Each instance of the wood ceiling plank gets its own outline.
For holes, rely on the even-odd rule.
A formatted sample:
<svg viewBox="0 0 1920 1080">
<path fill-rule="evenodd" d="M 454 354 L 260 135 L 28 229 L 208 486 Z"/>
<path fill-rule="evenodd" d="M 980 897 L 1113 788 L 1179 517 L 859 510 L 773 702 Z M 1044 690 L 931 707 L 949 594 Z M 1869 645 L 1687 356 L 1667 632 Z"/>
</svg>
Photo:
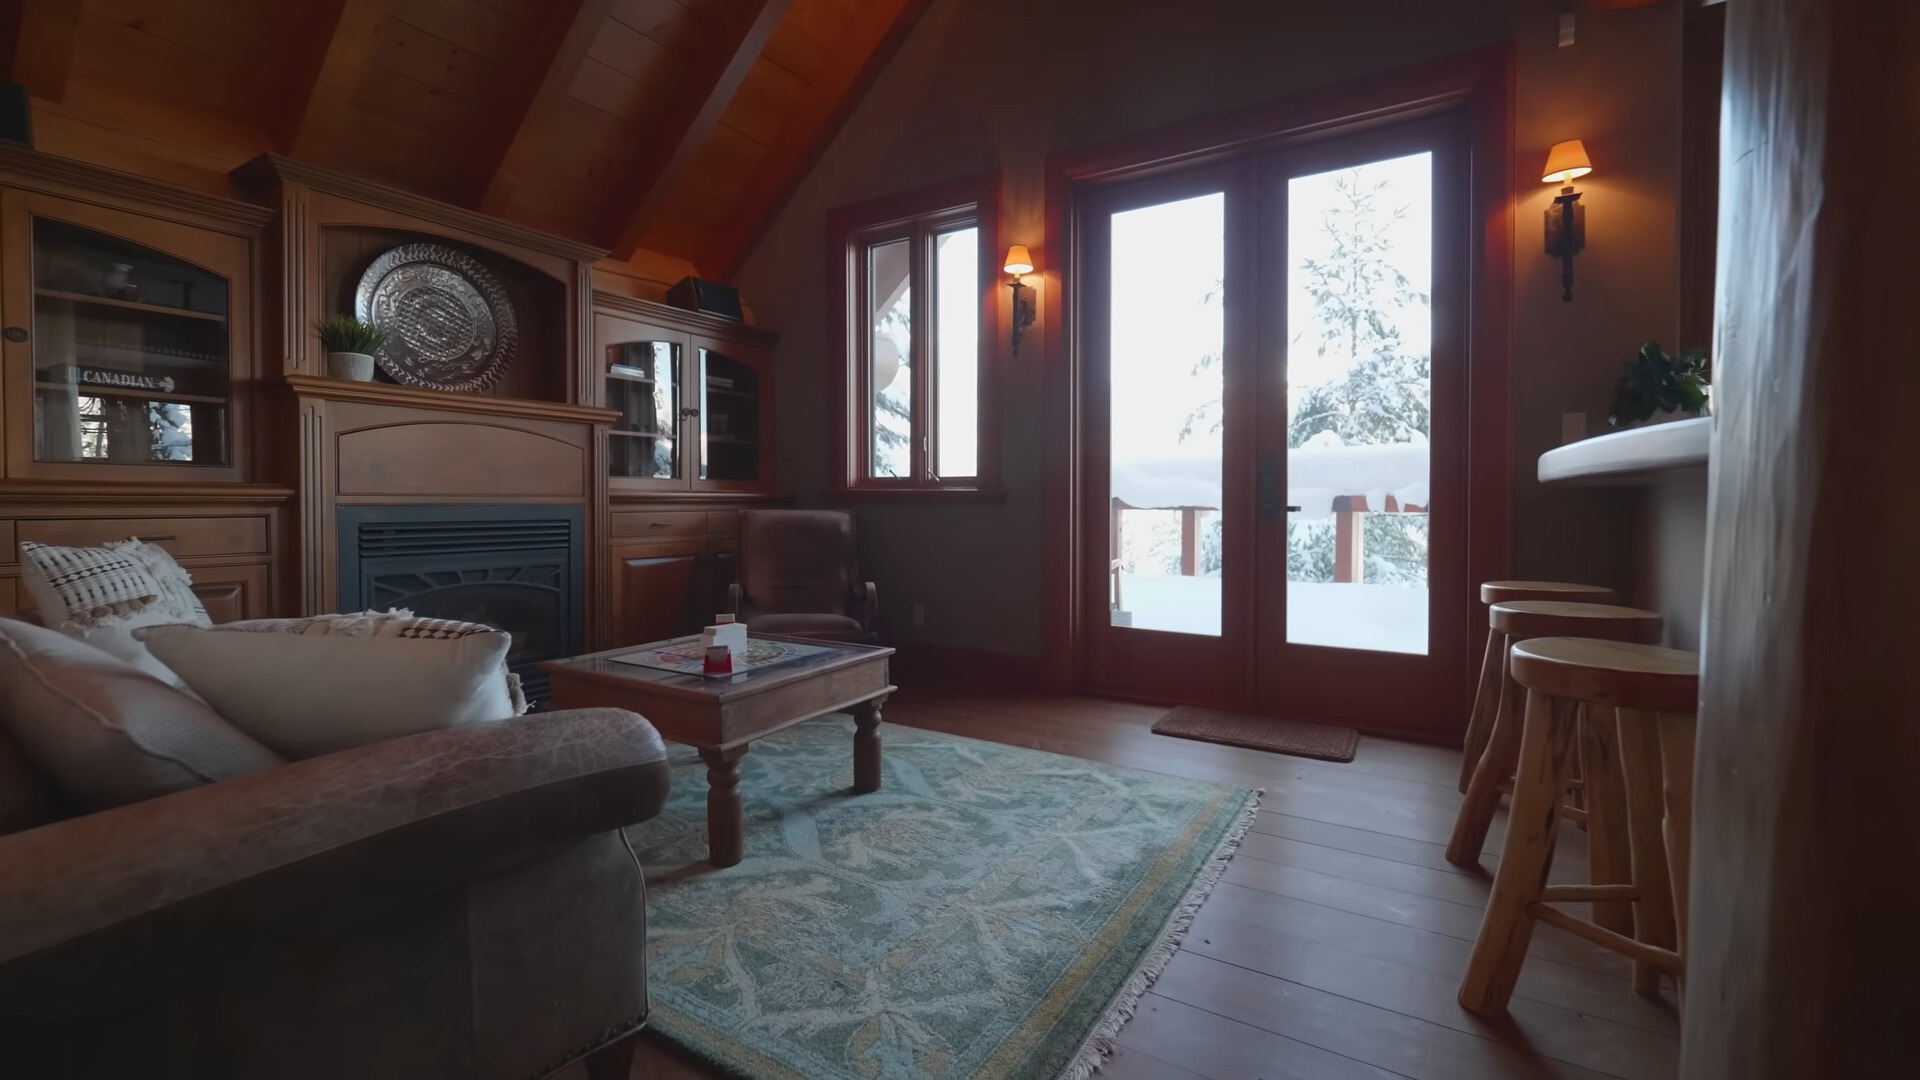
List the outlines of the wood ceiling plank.
<svg viewBox="0 0 1920 1080">
<path fill-rule="evenodd" d="M 95 73 L 142 89 L 160 98 L 229 118 L 258 123 L 263 119 L 258 89 L 242 67 L 227 58 L 181 44 L 143 29 L 88 14 L 83 15 L 72 53 L 71 69 Z"/>
<path fill-rule="evenodd" d="M 270 135 L 276 150 L 293 157 L 318 162 L 328 160 L 352 110 L 353 98 L 372 55 L 376 29 L 386 17 L 386 0 L 333 0 L 316 6 L 314 25 L 305 39 L 312 44 L 308 54 L 289 66 L 292 77 Z"/>
<path fill-rule="evenodd" d="M 643 32 L 616 19 L 608 19 L 589 52 L 591 58 L 626 77 L 646 86 L 664 88 L 672 87 L 684 59 Z"/>
<path fill-rule="evenodd" d="M 388 0 L 392 6 L 392 17 L 478 55 L 491 58 L 506 58 L 514 55 L 529 26 L 538 21 L 524 12 L 504 12 L 470 0 Z"/>
<path fill-rule="evenodd" d="M 855 26 L 845 35 L 864 57 L 834 95 L 835 105 L 818 125 L 795 124 L 747 179 L 744 192 L 724 220 L 728 227 L 714 232 L 694 262 L 725 281 L 737 274 L 740 265 L 814 166 L 929 6 L 932 0 L 902 0 L 890 18 L 882 18 L 886 4 L 876 2 L 867 10 L 873 13 L 865 24 Z"/>
<path fill-rule="evenodd" d="M 63 99 L 72 67 L 76 41 L 83 5 L 80 0 L 20 0 L 11 17 L 0 17 L 0 61 L 6 64 L 5 79 L 22 84 L 31 96 L 57 102 Z"/>
<path fill-rule="evenodd" d="M 568 93 L 573 100 L 620 120 L 631 122 L 648 111 L 647 106 L 656 93 L 648 86 L 634 80 L 590 56 L 578 68 Z"/>
<path fill-rule="evenodd" d="M 616 186 L 614 197 L 606 213 L 604 230 L 616 259 L 632 258 L 649 224 L 673 186 L 713 130 L 789 6 L 790 0 L 749 0 L 728 13 L 731 18 L 705 55 L 691 64 L 687 80 L 688 92 L 674 98 L 647 143 L 669 149 L 663 154 L 641 156 L 622 183 Z"/>
<path fill-rule="evenodd" d="M 812 95 L 812 88 L 762 54 L 742 83 L 722 120 L 722 127 L 731 127 L 763 147 L 777 146 L 806 99 Z"/>
<path fill-rule="evenodd" d="M 713 4 L 688 4 L 673 0 L 616 0 L 612 18 L 648 37 L 670 51 L 694 53 L 699 51 L 702 36 L 712 32 Z"/>
<path fill-rule="evenodd" d="M 522 77 L 503 94 L 503 107 L 495 111 L 500 137 L 484 149 L 473 165 L 468 203 L 496 216 L 509 198 L 516 173 L 525 166 L 535 140 L 540 117 L 567 95 L 577 72 L 609 16 L 614 0 L 568 0 L 554 4 L 544 41 L 529 43 L 528 52 L 532 60 Z"/>
</svg>

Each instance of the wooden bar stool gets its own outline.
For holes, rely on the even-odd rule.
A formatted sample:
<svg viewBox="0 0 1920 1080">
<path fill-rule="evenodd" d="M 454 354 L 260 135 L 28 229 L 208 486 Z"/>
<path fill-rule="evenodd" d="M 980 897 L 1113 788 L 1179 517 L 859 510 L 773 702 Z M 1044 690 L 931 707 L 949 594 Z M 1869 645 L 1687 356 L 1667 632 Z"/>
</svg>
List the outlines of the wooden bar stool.
<svg viewBox="0 0 1920 1080">
<path fill-rule="evenodd" d="M 1520 600 L 1493 604 L 1489 624 L 1511 644 L 1502 654 L 1502 688 L 1493 725 L 1462 802 L 1445 854 L 1449 861 L 1465 866 L 1477 865 L 1504 788 L 1513 777 L 1520 751 L 1524 689 L 1514 680 L 1509 659 L 1512 649 L 1529 639 L 1564 636 L 1647 644 L 1658 642 L 1664 622 L 1657 612 L 1618 605 L 1558 601 Z M 1593 710 L 1603 722 L 1578 725 L 1581 752 L 1562 780 L 1569 780 L 1577 767 L 1581 775 L 1589 846 L 1589 876 L 1594 883 L 1615 883 L 1627 880 L 1629 856 L 1625 807 L 1617 768 L 1618 750 L 1606 706 Z M 1595 909 L 1600 924 L 1622 932 L 1631 929 L 1631 912 L 1627 904 L 1602 902 Z"/>
<path fill-rule="evenodd" d="M 1478 684 L 1463 744 L 1463 756 L 1458 786 L 1463 794 L 1467 789 L 1474 765 L 1482 753 L 1499 705 L 1503 659 L 1508 643 L 1504 634 L 1491 625 L 1491 621 Z M 1510 601 L 1533 600 L 1605 603 L 1616 603 L 1615 591 L 1609 588 L 1562 582 L 1514 580 L 1484 582 L 1480 588 L 1481 603 L 1489 606 Z"/>
<path fill-rule="evenodd" d="M 1510 673 L 1528 693 L 1510 824 L 1486 910 L 1458 995 L 1459 1004 L 1475 1013 L 1496 1014 L 1505 1011 L 1524 961 L 1535 920 L 1546 922 L 1631 958 L 1635 989 L 1650 995 L 1656 991 L 1659 971 L 1672 972 L 1678 986 L 1684 975 L 1695 710 L 1698 693 L 1697 657 L 1691 653 L 1642 644 L 1559 637 L 1524 641 L 1511 647 Z M 1546 886 L 1547 870 L 1558 833 L 1561 794 L 1576 744 L 1576 713 L 1583 705 L 1591 709 L 1586 727 L 1603 727 L 1605 715 L 1616 715 L 1631 838 L 1631 873 L 1627 882 L 1568 886 Z M 1632 936 L 1571 915 L 1549 905 L 1565 902 L 1630 902 L 1635 916 Z"/>
</svg>

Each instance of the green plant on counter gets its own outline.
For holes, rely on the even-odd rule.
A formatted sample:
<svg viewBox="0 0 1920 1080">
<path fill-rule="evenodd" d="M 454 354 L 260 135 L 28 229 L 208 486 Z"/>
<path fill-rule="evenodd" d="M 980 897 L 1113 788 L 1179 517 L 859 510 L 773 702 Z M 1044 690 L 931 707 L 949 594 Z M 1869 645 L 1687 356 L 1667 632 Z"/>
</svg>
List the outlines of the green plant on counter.
<svg viewBox="0 0 1920 1080">
<path fill-rule="evenodd" d="M 1608 415 L 1609 426 L 1620 427 L 1645 421 L 1659 413 L 1680 412 L 1690 416 L 1698 416 L 1707 405 L 1706 380 L 1707 361 L 1704 350 L 1696 347 L 1677 357 L 1664 351 L 1657 343 L 1651 341 L 1643 345 L 1636 357 L 1625 364 L 1614 386 L 1614 394 Z"/>
<path fill-rule="evenodd" d="M 349 315 L 337 315 L 315 323 L 313 327 L 326 353 L 344 353 L 375 354 L 388 337 L 388 332 Z"/>
</svg>

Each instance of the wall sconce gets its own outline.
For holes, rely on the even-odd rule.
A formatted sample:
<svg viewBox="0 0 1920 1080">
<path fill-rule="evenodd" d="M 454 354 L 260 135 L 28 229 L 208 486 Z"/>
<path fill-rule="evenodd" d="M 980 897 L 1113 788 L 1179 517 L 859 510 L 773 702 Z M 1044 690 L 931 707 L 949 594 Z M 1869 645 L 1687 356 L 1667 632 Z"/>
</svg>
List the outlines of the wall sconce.
<svg viewBox="0 0 1920 1080">
<path fill-rule="evenodd" d="M 1584 248 L 1584 208 L 1579 205 L 1580 196 L 1571 181 L 1592 172 L 1592 167 L 1582 142 L 1576 139 L 1552 145 L 1544 170 L 1543 183 L 1563 183 L 1562 191 L 1554 200 L 1554 206 L 1545 212 L 1545 250 L 1548 255 L 1562 259 L 1563 302 L 1572 302 L 1573 256 Z"/>
<path fill-rule="evenodd" d="M 1021 281 L 1022 276 L 1032 272 L 1034 268 L 1028 248 L 1024 245 L 1010 245 L 1002 268 L 1014 278 L 1009 285 L 1012 295 L 1011 312 L 1012 316 L 1011 343 L 1013 356 L 1019 355 L 1019 344 L 1024 332 L 1035 320 L 1035 305 L 1031 287 Z"/>
</svg>

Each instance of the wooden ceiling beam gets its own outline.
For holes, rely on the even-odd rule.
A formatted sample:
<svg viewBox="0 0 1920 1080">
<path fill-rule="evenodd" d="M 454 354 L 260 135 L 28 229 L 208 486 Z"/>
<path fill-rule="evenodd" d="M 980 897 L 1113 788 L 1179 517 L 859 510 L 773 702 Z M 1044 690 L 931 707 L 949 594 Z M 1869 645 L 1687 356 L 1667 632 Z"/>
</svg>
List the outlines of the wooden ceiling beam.
<svg viewBox="0 0 1920 1080">
<path fill-rule="evenodd" d="M 516 179 L 532 157 L 542 118 L 567 95 L 601 28 L 610 16 L 615 0 L 554 0 L 539 41 L 529 42 L 528 53 L 532 61 L 502 99 L 507 103 L 498 113 L 497 138 L 476 158 L 468 191 L 468 204 L 498 217 L 511 194 Z"/>
<path fill-rule="evenodd" d="M 19 0 L 12 17 L 0 18 L 0 62 L 6 65 L 4 80 L 21 84 L 31 96 L 57 102 L 64 99 L 83 5 L 81 0 Z"/>
<path fill-rule="evenodd" d="M 375 30 L 387 15 L 386 0 L 332 0 L 317 6 L 309 52 L 292 66 L 292 81 L 269 136 L 275 150 L 288 156 L 314 162 L 325 162 L 346 127 L 349 112 L 373 47 Z"/>
<path fill-rule="evenodd" d="M 718 274 L 720 280 L 732 280 L 746 258 L 812 170 L 922 16 L 932 0 L 903 0 L 893 18 L 873 35 L 864 60 L 850 78 L 821 124 L 810 133 L 801 125 L 794 126 L 751 177 L 724 220 L 733 223 L 694 259 L 705 272 Z"/>
<path fill-rule="evenodd" d="M 603 218 L 602 234 L 615 259 L 630 260 L 669 192 L 717 124 L 790 5 L 790 0 L 749 0 L 731 7 L 724 25 L 713 36 L 712 46 L 690 65 L 688 92 L 675 98 L 642 144 L 671 148 L 660 155 L 641 153 L 618 186 Z"/>
</svg>

